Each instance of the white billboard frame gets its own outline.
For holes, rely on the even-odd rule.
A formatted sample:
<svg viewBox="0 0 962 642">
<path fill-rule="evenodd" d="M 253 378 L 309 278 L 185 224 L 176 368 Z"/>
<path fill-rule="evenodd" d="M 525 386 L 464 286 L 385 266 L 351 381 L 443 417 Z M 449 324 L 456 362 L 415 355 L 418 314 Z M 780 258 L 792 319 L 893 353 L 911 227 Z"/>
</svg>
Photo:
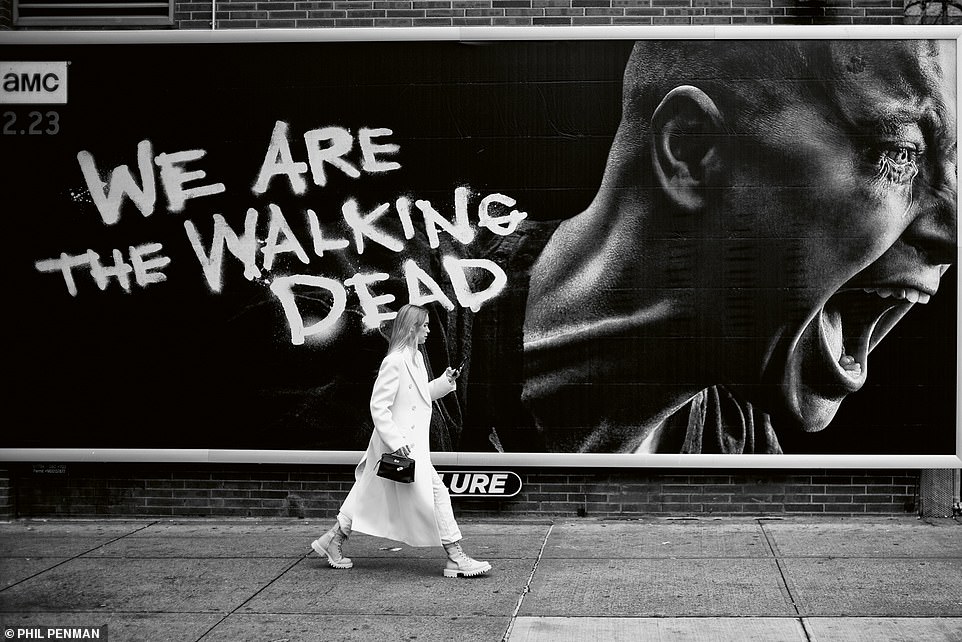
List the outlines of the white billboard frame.
<svg viewBox="0 0 962 642">
<path fill-rule="evenodd" d="M 882 26 L 848 25 L 844 26 L 693 26 L 465 27 L 221 30 L 35 31 L 0 31 L 0 45 L 88 45 L 299 42 L 346 42 L 437 41 L 460 42 L 546 40 L 634 40 L 657 39 L 720 40 L 811 40 L 856 39 L 898 40 L 926 39 L 955 40 L 957 56 L 962 63 L 962 26 Z M 625 468 L 774 469 L 887 469 L 962 468 L 962 422 L 957 393 L 955 412 L 955 455 L 912 455 L 620 454 L 436 452 L 431 456 L 437 467 Z M 55 448 L 0 448 L 0 462 L 169 463 L 225 464 L 355 465 L 362 451 L 252 450 L 213 449 Z M 957 290 L 956 333 L 961 338 L 962 290 L 962 283 Z M 956 381 L 962 380 L 958 350 L 956 354 Z M 962 251 L 957 241 L 956 270 L 962 258 Z"/>
</svg>

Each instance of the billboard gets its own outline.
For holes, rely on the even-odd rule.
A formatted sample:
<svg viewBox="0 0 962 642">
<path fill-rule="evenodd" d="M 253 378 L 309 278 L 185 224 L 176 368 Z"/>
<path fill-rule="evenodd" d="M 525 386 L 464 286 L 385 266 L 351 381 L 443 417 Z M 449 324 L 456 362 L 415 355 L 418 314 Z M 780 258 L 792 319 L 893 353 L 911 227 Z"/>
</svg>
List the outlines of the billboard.
<svg viewBox="0 0 962 642">
<path fill-rule="evenodd" d="M 393 316 L 408 301 L 428 307 L 431 333 L 423 357 L 434 375 L 464 362 L 457 391 L 434 403 L 430 444 L 440 465 L 814 467 L 959 465 L 958 376 L 957 29 L 894 31 L 734 31 L 510 29 L 234 32 L 0 33 L 1 200 L 12 225 L 5 274 L 10 335 L 3 459 L 73 459 L 354 462 L 373 430 L 368 403 Z"/>
</svg>

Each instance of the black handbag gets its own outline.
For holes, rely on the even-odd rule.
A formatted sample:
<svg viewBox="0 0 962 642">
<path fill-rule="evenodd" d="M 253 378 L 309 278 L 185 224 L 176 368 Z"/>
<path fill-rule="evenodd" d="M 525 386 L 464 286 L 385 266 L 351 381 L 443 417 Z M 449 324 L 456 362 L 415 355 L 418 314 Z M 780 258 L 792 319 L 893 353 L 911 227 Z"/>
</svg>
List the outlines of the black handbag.
<svg viewBox="0 0 962 642">
<path fill-rule="evenodd" d="M 391 453 L 384 453 L 381 457 L 377 469 L 376 474 L 380 477 L 400 483 L 413 483 L 415 474 L 415 460 L 408 457 L 398 455 Z"/>
</svg>

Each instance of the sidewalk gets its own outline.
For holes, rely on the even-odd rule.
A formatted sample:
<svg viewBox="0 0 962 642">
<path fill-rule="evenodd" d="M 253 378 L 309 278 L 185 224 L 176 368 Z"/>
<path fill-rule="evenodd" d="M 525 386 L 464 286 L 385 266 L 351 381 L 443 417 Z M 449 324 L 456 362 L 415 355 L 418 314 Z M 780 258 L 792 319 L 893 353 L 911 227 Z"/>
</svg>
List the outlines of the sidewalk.
<svg viewBox="0 0 962 642">
<path fill-rule="evenodd" d="M 962 528 L 957 520 L 921 520 L 909 516 L 888 518 L 701 518 L 696 520 L 657 518 L 635 521 L 592 520 L 461 522 L 468 554 L 492 562 L 492 573 L 473 579 L 442 579 L 443 550 L 415 548 L 356 534 L 345 550 L 356 561 L 354 570 L 333 570 L 310 550 L 310 541 L 329 525 L 317 520 L 37 520 L 0 523 L 0 626 L 6 639 L 27 639 L 25 630 L 106 625 L 109 641 L 415 641 L 565 642 L 638 640 L 677 641 L 962 641 Z"/>
</svg>

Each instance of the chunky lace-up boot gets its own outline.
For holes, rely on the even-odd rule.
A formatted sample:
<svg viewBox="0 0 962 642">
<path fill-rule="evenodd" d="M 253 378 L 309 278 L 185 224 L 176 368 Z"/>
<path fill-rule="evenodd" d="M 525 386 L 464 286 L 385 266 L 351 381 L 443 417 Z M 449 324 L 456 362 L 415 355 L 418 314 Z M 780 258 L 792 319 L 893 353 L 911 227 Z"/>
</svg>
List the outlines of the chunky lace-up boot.
<svg viewBox="0 0 962 642">
<path fill-rule="evenodd" d="M 449 544 L 444 544 L 445 551 L 447 552 L 449 559 L 443 572 L 443 576 L 452 578 L 477 576 L 491 570 L 491 565 L 487 562 L 475 560 L 467 555 L 462 548 L 460 541 Z"/>
<path fill-rule="evenodd" d="M 313 549 L 318 555 L 325 556 L 330 566 L 337 569 L 349 569 L 353 567 L 353 562 L 350 558 L 343 556 L 341 548 L 347 537 L 341 530 L 338 524 L 316 540 L 311 543 Z"/>
</svg>

